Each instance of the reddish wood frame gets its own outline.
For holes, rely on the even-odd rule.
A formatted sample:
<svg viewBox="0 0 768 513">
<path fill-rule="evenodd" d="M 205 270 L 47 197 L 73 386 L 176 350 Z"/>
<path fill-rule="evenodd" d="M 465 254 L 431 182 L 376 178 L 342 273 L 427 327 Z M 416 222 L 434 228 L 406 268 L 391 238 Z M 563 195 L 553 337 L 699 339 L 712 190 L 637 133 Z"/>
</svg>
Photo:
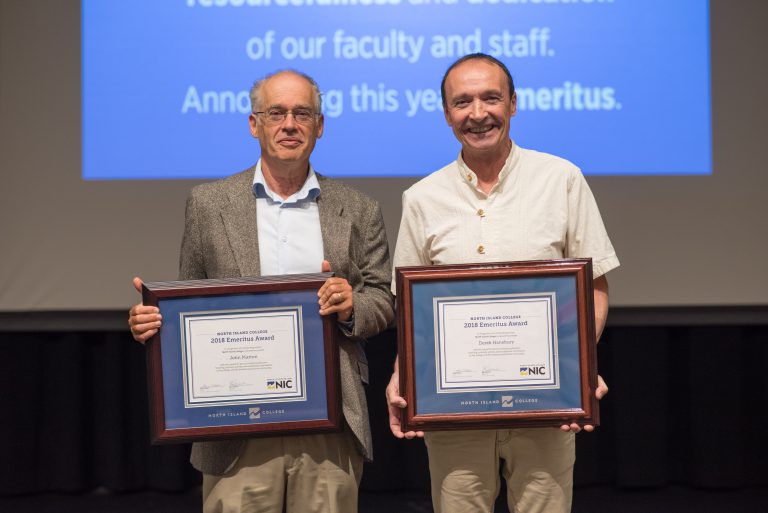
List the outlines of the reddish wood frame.
<svg viewBox="0 0 768 513">
<path fill-rule="evenodd" d="M 336 340 L 335 316 L 323 316 L 322 321 L 328 419 L 262 423 L 170 429 L 166 428 L 161 349 L 162 330 L 148 341 L 146 353 L 151 443 L 158 444 L 250 437 L 333 432 L 341 429 L 340 387 L 339 380 L 339 352 Z M 244 278 L 151 282 L 144 283 L 142 290 L 143 304 L 157 307 L 160 299 L 187 297 L 240 294 L 255 294 L 269 292 L 318 290 L 332 273 L 316 273 L 312 274 Z"/>
<path fill-rule="evenodd" d="M 599 426 L 599 408 L 595 393 L 597 385 L 597 362 L 594 305 L 591 259 L 558 259 L 552 260 L 506 262 L 482 264 L 457 264 L 451 265 L 398 267 L 396 271 L 398 327 L 399 383 L 401 394 L 407 401 L 407 407 L 401 411 L 401 427 L 403 431 L 414 431 L 557 426 L 574 423 L 581 425 Z M 415 365 L 413 331 L 412 284 L 431 281 L 477 280 L 507 278 L 531 278 L 573 275 L 576 281 L 578 327 L 581 408 L 509 412 L 493 412 L 452 414 L 419 414 L 415 385 Z"/>
</svg>

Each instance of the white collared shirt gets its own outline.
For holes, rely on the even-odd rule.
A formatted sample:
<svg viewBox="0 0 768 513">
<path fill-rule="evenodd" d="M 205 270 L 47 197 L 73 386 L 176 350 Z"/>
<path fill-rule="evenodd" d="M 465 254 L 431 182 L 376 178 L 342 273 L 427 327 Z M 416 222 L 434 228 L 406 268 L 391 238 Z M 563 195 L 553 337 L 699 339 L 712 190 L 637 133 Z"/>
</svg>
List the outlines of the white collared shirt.
<svg viewBox="0 0 768 513">
<path fill-rule="evenodd" d="M 418 182 L 403 193 L 403 211 L 394 258 L 394 266 L 497 262 L 544 259 L 591 257 L 593 261 L 593 278 L 598 277 L 618 266 L 619 262 L 606 232 L 594 198 L 580 170 L 568 161 L 554 156 L 518 147 L 513 142 L 510 153 L 500 173 L 498 182 L 487 195 L 478 188 L 476 175 L 461 158 Z"/>
<path fill-rule="evenodd" d="M 311 164 L 306 180 L 299 191 L 284 200 L 266 184 L 259 159 L 255 168 L 253 189 L 257 204 L 257 220 L 261 276 L 274 275 L 320 272 L 324 255 L 323 244 L 317 198 L 320 193 L 320 186 Z"/>
</svg>

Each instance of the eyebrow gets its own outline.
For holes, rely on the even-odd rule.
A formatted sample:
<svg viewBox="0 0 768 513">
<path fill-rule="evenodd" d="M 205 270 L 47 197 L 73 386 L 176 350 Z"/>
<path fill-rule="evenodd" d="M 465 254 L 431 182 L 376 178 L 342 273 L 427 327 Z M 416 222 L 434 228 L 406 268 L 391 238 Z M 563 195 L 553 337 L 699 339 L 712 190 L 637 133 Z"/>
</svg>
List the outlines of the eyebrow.
<svg viewBox="0 0 768 513">
<path fill-rule="evenodd" d="M 476 96 L 482 98 L 491 95 L 499 96 L 503 97 L 505 96 L 503 91 L 498 89 L 486 89 L 477 94 Z M 454 103 L 457 101 L 468 99 L 473 97 L 473 95 L 466 93 L 458 95 L 451 99 L 449 103 Z"/>
<path fill-rule="evenodd" d="M 309 105 L 303 104 L 296 105 L 290 108 L 290 109 L 281 104 L 273 104 L 266 107 L 267 110 L 271 109 L 292 110 L 297 109 L 301 109 L 314 110 L 314 107 Z"/>
<path fill-rule="evenodd" d="M 454 97 L 450 99 L 450 103 L 455 103 L 459 101 L 464 100 L 471 98 L 471 95 L 467 94 L 462 94 Z"/>
</svg>

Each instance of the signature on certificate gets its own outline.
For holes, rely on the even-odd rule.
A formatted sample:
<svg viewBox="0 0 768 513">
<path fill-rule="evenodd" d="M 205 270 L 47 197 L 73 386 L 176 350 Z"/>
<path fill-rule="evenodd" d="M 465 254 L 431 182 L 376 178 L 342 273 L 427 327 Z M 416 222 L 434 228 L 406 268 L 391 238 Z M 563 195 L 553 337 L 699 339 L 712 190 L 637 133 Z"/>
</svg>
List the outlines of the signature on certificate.
<svg viewBox="0 0 768 513">
<path fill-rule="evenodd" d="M 230 381 L 228 390 L 233 391 L 238 391 L 252 386 L 252 384 L 236 380 Z"/>
</svg>

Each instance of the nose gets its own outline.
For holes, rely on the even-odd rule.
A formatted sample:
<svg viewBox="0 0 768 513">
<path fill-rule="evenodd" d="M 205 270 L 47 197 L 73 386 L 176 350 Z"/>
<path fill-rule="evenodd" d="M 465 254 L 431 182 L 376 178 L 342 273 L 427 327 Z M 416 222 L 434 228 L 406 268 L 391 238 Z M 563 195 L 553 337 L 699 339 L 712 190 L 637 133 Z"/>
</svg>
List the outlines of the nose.
<svg viewBox="0 0 768 513">
<path fill-rule="evenodd" d="M 296 130 L 296 123 L 294 115 L 292 111 L 288 111 L 284 120 L 283 119 L 282 130 Z"/>
<path fill-rule="evenodd" d="M 485 118 L 486 112 L 483 104 L 480 99 L 475 99 L 472 103 L 470 113 L 470 118 L 473 120 L 481 120 Z"/>
</svg>

